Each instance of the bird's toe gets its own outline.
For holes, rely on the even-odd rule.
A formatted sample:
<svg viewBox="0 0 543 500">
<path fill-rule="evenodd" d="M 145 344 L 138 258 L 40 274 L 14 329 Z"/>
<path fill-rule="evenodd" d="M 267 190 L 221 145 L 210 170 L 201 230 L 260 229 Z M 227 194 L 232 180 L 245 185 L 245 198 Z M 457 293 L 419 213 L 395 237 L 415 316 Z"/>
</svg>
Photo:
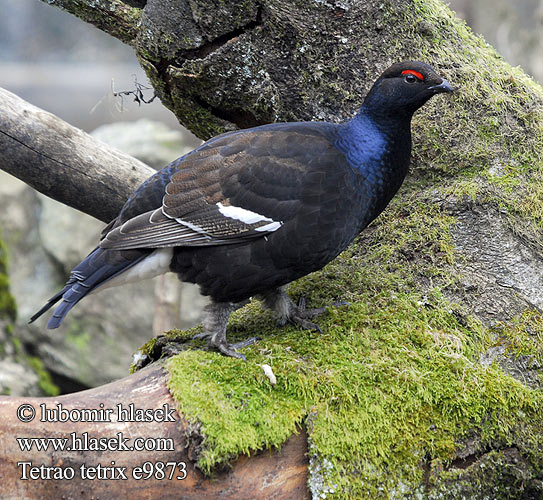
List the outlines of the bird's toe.
<svg viewBox="0 0 543 500">
<path fill-rule="evenodd" d="M 244 348 L 257 342 L 262 339 L 259 337 L 252 337 L 236 343 L 232 344 L 227 343 L 226 341 L 215 344 L 214 343 L 210 343 L 211 346 L 216 348 L 220 352 L 224 355 L 240 359 L 246 362 L 246 357 L 241 353 L 237 350 Z"/>
<path fill-rule="evenodd" d="M 261 340 L 261 338 L 256 336 L 255 337 L 251 337 L 249 338 L 231 345 L 232 348 L 237 350 L 240 349 L 247 347 L 256 343 Z"/>
<path fill-rule="evenodd" d="M 288 318 L 286 317 L 282 317 L 278 319 L 276 325 L 280 328 L 286 326 L 286 325 L 288 322 Z"/>
<path fill-rule="evenodd" d="M 295 325 L 305 330 L 315 331 L 319 333 L 323 333 L 319 325 L 311 321 L 304 316 L 300 315 L 295 315 L 290 318 L 290 322 Z"/>
<path fill-rule="evenodd" d="M 219 352 L 226 356 L 227 356 L 239 359 L 246 361 L 246 357 L 241 353 L 236 350 L 233 345 L 226 343 L 222 343 L 215 346 Z"/>
<path fill-rule="evenodd" d="M 203 332 L 201 333 L 195 334 L 192 338 L 192 340 L 208 340 L 212 335 L 208 332 Z"/>
<path fill-rule="evenodd" d="M 322 331 L 318 324 L 314 323 L 312 320 L 326 312 L 328 307 L 350 306 L 350 304 L 345 301 L 334 302 L 328 306 L 318 308 L 308 309 L 306 307 L 306 298 L 301 297 L 297 305 L 290 316 L 291 317 L 283 318 L 279 321 L 279 326 L 283 326 L 288 322 L 298 326 L 303 329 L 322 333 Z"/>
</svg>

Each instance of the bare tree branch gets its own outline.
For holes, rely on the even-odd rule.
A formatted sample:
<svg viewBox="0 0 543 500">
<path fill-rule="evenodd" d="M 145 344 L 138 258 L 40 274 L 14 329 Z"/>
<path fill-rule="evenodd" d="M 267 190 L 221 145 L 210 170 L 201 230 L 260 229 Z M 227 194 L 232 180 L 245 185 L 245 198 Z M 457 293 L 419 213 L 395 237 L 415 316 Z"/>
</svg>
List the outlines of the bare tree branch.
<svg viewBox="0 0 543 500">
<path fill-rule="evenodd" d="M 4 89 L 0 89 L 0 168 L 20 179 L 44 194 L 106 222 L 114 218 L 132 191 L 155 171 L 138 160 L 107 145 L 49 113 L 30 104 Z"/>
<path fill-rule="evenodd" d="M 136 6 L 143 3 L 136 0 L 131 1 L 111 0 L 79 0 L 75 2 L 71 0 L 45 0 L 49 5 L 54 5 L 75 15 L 89 23 L 117 38 L 127 44 L 132 45 L 137 35 L 142 11 Z M 135 6 L 128 5 L 132 2 Z"/>
</svg>

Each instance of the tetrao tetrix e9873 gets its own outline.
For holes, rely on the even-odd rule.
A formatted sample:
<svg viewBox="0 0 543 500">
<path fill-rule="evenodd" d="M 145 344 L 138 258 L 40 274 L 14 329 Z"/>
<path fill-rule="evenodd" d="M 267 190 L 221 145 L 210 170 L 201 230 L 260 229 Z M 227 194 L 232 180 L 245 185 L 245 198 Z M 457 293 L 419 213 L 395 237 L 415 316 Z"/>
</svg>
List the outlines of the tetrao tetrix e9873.
<svg viewBox="0 0 543 500">
<path fill-rule="evenodd" d="M 150 177 L 128 199 L 117 218 L 105 228 L 99 246 L 72 271 L 66 286 L 32 317 L 31 322 L 62 299 L 48 323 L 48 328 L 57 328 L 69 310 L 86 295 L 97 288 L 116 285 L 172 271 L 183 281 L 198 283 L 203 294 L 211 296 L 212 302 L 206 309 L 201 338 L 206 338 L 211 346 L 228 356 L 243 357 L 226 341 L 226 326 L 230 313 L 254 295 L 263 300 L 264 305 L 274 310 L 281 323 L 292 322 L 304 328 L 318 328 L 311 320 L 315 313 L 294 304 L 283 289 L 286 284 L 323 267 L 345 249 L 362 230 L 383 211 L 402 183 L 408 171 L 411 148 L 410 124 L 413 113 L 435 94 L 453 91 L 448 82 L 437 75 L 429 65 L 419 62 L 401 62 L 391 66 L 377 79 L 354 118 L 342 123 L 312 122 L 277 123 L 223 134 L 208 141 Z"/>
</svg>

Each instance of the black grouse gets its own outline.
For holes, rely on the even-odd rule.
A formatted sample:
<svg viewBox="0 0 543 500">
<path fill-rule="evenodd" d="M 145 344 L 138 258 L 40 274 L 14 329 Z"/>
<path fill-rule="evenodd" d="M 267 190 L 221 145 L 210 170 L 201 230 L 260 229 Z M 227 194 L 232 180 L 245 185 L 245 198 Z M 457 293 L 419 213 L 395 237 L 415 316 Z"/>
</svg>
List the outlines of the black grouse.
<svg viewBox="0 0 543 500">
<path fill-rule="evenodd" d="M 323 267 L 345 249 L 362 230 L 382 212 L 401 185 L 408 171 L 411 148 L 411 120 L 413 113 L 435 94 L 453 90 L 428 64 L 410 61 L 393 64 L 376 80 L 355 117 L 342 123 L 314 122 L 277 123 L 226 133 L 211 139 L 150 177 L 130 196 L 117 217 L 103 230 L 101 243 L 72 272 L 64 288 L 32 317 L 32 322 L 61 299 L 47 326 L 56 329 L 70 309 L 81 299 L 96 288 L 116 285 L 172 271 L 183 281 L 198 283 L 203 294 L 211 296 L 212 302 L 206 309 L 201 337 L 223 354 L 243 358 L 226 340 L 226 327 L 230 313 L 255 296 L 276 313 L 281 323 L 292 322 L 304 328 L 318 328 L 311 320 L 315 314 L 293 303 L 284 290 L 286 284 Z"/>
</svg>

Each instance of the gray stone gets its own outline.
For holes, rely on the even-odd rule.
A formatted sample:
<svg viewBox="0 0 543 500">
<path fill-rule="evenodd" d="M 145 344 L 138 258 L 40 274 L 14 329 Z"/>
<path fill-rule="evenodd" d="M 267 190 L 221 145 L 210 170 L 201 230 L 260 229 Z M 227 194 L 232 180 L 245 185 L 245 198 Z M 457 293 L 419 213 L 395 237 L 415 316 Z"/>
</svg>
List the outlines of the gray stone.
<svg viewBox="0 0 543 500">
<path fill-rule="evenodd" d="M 0 320 L 0 395 L 25 396 L 42 396 L 43 392 L 39 386 L 39 377 L 29 365 L 25 356 L 21 356 L 17 347 L 13 339 L 13 333 L 11 321 L 5 318 Z"/>
<path fill-rule="evenodd" d="M 67 274 L 76 265 L 95 247 L 99 240 L 100 233 L 104 225 L 101 221 L 38 193 L 40 207 L 39 224 L 39 237 L 45 251 L 59 263 Z"/>
<path fill-rule="evenodd" d="M 17 362 L 9 358 L 0 360 L 0 394 L 7 394 L 15 396 L 39 396 L 43 395 L 38 386 L 38 375 L 30 369 Z"/>
<path fill-rule="evenodd" d="M 134 122 L 119 122 L 100 126 L 91 133 L 94 137 L 135 157 L 147 164 L 157 169 L 166 165 L 175 159 L 192 150 L 201 142 L 195 137 L 184 131 L 171 129 L 163 123 L 147 119 L 141 119 Z"/>
</svg>

